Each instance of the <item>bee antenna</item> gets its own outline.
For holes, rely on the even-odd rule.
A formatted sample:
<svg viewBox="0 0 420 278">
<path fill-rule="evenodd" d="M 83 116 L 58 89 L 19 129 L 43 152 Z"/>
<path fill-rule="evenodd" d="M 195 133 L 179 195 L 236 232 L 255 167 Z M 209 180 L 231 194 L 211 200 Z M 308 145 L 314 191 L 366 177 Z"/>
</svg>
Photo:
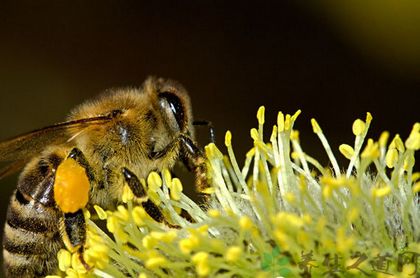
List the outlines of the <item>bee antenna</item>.
<svg viewBox="0 0 420 278">
<path fill-rule="evenodd" d="M 204 126 L 208 127 L 209 131 L 210 142 L 215 143 L 216 139 L 215 135 L 215 131 L 213 125 L 211 121 L 203 120 L 195 120 L 197 121 L 193 121 L 193 125 L 196 126 Z"/>
</svg>

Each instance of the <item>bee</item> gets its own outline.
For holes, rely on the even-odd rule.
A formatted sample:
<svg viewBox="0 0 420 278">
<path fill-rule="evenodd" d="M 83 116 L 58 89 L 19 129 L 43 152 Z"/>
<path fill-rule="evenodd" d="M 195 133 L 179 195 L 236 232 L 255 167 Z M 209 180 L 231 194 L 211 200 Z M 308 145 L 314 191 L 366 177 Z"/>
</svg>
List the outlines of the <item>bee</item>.
<svg viewBox="0 0 420 278">
<path fill-rule="evenodd" d="M 96 205 L 109 209 L 115 208 L 121 201 L 123 186 L 128 185 L 136 197 L 146 197 L 146 191 L 138 180 L 146 177 L 152 171 L 159 171 L 165 168 L 171 169 L 177 161 L 182 161 L 195 174 L 197 191 L 204 192 L 208 186 L 205 158 L 195 142 L 193 124 L 209 124 L 204 121 L 193 123 L 190 99 L 185 89 L 174 81 L 151 77 L 139 88 L 112 89 L 94 100 L 84 103 L 74 109 L 70 114 L 67 121 L 37 130 L 0 143 L 0 161 L 6 161 L 10 164 L 0 172 L 0 178 L 17 171 L 24 166 L 8 208 L 3 239 L 4 270 L 7 277 L 37 277 L 58 273 L 56 253 L 62 248 L 67 247 L 82 254 L 86 236 L 86 224 L 83 212 L 84 208 L 89 209 Z M 164 217 L 155 204 L 151 200 L 143 202 L 144 209 L 156 220 L 162 222 Z"/>
</svg>

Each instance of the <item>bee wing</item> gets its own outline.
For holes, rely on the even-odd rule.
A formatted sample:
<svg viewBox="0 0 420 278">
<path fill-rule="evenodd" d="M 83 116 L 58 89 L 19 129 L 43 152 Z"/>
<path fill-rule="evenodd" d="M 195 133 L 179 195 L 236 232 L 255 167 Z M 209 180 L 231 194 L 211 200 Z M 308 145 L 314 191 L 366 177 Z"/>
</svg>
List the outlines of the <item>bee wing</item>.
<svg viewBox="0 0 420 278">
<path fill-rule="evenodd" d="M 70 139 L 70 133 L 77 134 L 85 128 L 97 125 L 100 125 L 110 121 L 113 117 L 109 116 L 99 116 L 95 117 L 82 119 L 60 123 L 46 127 L 18 136 L 6 141 L 0 142 L 0 161 L 26 161 L 35 155 L 40 153 L 47 145 L 60 144 L 64 143 Z M 7 166 L 0 170 L 0 178 L 2 177 L 1 173 L 5 172 L 9 173 L 11 171 L 6 168 L 14 168 L 11 166 Z M 17 162 L 10 165 L 17 164 Z"/>
<path fill-rule="evenodd" d="M 18 160 L 10 163 L 4 167 L 0 169 L 0 179 L 2 179 L 7 176 L 11 175 L 17 172 L 22 168 L 25 166 L 28 161 L 26 160 Z"/>
</svg>

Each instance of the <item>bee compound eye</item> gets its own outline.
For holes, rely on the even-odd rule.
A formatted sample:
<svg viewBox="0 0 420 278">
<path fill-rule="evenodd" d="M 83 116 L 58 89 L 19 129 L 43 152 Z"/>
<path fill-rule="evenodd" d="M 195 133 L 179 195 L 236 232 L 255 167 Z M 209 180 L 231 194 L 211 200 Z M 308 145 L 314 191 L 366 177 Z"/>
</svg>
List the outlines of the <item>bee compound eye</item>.
<svg viewBox="0 0 420 278">
<path fill-rule="evenodd" d="M 171 112 L 175 118 L 176 122 L 177 123 L 180 130 L 183 129 L 184 121 L 184 108 L 179 97 L 174 94 L 175 93 L 167 92 L 163 92 L 159 94 L 159 96 L 161 105 L 164 109 L 168 108 L 164 106 L 168 106 Z"/>
</svg>

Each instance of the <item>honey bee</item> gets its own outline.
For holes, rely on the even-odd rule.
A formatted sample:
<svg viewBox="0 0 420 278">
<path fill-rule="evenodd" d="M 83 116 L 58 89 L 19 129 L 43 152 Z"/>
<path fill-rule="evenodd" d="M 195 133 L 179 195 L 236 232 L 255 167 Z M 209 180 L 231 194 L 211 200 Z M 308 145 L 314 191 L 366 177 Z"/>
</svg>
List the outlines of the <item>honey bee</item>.
<svg viewBox="0 0 420 278">
<path fill-rule="evenodd" d="M 188 94 L 182 86 L 174 81 L 150 77 L 138 88 L 112 89 L 95 100 L 84 103 L 73 110 L 70 114 L 67 121 L 28 133 L 0 143 L 0 161 L 7 161 L 11 163 L 0 173 L 0 178 L 16 171 L 26 164 L 19 177 L 16 189 L 9 204 L 3 239 L 4 270 L 7 277 L 36 277 L 58 273 L 56 253 L 65 246 L 82 254 L 86 236 L 86 224 L 82 209 L 98 205 L 106 209 L 112 209 L 121 201 L 123 187 L 126 183 L 137 197 L 145 197 L 146 191 L 138 180 L 146 177 L 152 171 L 159 171 L 165 168 L 171 169 L 177 161 L 183 161 L 185 165 L 195 173 L 197 191 L 204 192 L 207 186 L 205 157 L 194 140 L 192 113 Z M 156 220 L 162 222 L 164 219 L 157 206 L 150 200 L 143 203 L 145 210 Z"/>
</svg>

